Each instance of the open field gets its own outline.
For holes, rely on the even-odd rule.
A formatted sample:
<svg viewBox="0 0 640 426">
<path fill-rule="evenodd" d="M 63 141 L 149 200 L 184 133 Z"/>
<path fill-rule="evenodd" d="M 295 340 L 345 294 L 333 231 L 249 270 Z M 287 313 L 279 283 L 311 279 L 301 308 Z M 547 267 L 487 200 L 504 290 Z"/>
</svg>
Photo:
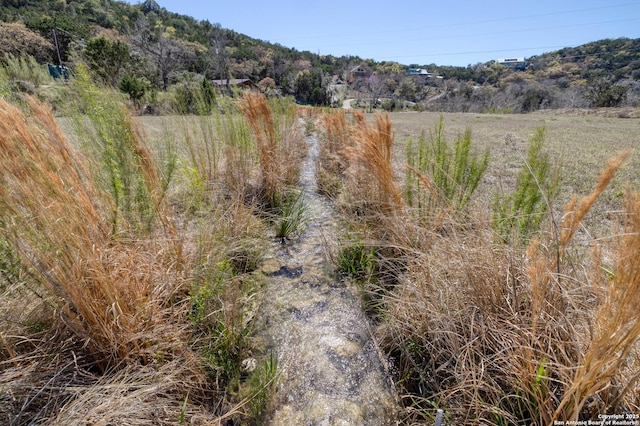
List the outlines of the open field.
<svg viewBox="0 0 640 426">
<path fill-rule="evenodd" d="M 506 191 L 515 181 L 515 174 L 520 168 L 526 152 L 526 144 L 537 128 L 544 126 L 547 130 L 545 144 L 553 162 L 557 162 L 561 168 L 561 180 L 560 201 L 565 202 L 573 195 L 585 194 L 593 188 L 600 170 L 604 167 L 606 160 L 614 154 L 626 150 L 640 150 L 640 120 L 592 115 L 580 115 L 556 114 L 552 112 L 531 114 L 504 114 L 444 113 L 445 133 L 448 141 L 452 142 L 468 128 L 472 131 L 473 148 L 479 152 L 489 149 L 490 155 L 489 167 L 477 192 L 479 198 L 488 202 L 502 186 Z M 398 178 L 403 180 L 405 158 L 404 147 L 408 139 L 418 139 L 423 132 L 428 136 L 437 124 L 440 117 L 439 113 L 419 112 L 403 112 L 389 114 L 395 132 L 394 157 Z M 197 129 L 211 118 L 175 117 L 138 117 L 151 140 L 161 140 L 169 136 L 179 142 L 184 138 L 185 128 Z M 614 207 L 622 189 L 627 182 L 637 189 L 640 185 L 640 151 L 631 156 L 627 164 L 618 174 L 613 189 L 604 199 L 604 206 L 597 207 L 596 211 L 601 214 Z"/>
<path fill-rule="evenodd" d="M 562 206 L 573 195 L 585 195 L 593 188 L 608 158 L 621 151 L 634 150 L 625 167 L 619 171 L 611 188 L 605 192 L 587 219 L 587 223 L 595 224 L 609 218 L 611 212 L 621 209 L 621 194 L 627 181 L 634 188 L 640 188 L 640 120 L 592 115 L 570 115 L 546 111 L 528 115 L 516 114 L 499 115 L 495 114 L 449 113 L 443 114 L 446 137 L 451 143 L 469 127 L 472 132 L 473 145 L 477 151 L 489 150 L 491 159 L 487 171 L 476 193 L 477 197 L 487 205 L 501 188 L 507 192 L 513 189 L 516 173 L 522 166 L 526 153 L 526 143 L 540 126 L 544 126 L 546 130 L 545 146 L 553 162 L 557 162 L 561 168 L 560 176 L 561 186 L 557 207 Z M 403 146 L 408 138 L 417 139 L 423 131 L 428 135 L 438 123 L 440 113 L 394 113 L 390 114 L 396 134 L 396 157 L 404 160 Z"/>
</svg>

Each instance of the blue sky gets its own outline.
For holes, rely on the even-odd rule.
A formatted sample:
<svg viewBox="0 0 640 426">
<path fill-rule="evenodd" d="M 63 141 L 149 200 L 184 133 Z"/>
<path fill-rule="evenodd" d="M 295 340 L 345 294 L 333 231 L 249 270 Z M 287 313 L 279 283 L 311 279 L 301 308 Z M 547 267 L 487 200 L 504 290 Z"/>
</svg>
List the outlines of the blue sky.
<svg viewBox="0 0 640 426">
<path fill-rule="evenodd" d="M 170 11 L 191 16 L 199 20 L 207 20 L 248 36 L 304 51 L 337 56 L 352 55 L 382 61 L 388 60 L 406 64 L 426 65 L 430 64 L 463 66 L 505 57 L 528 57 L 566 47 L 572 47 L 606 38 L 640 38 L 640 1 L 610 0 L 547 0 L 525 1 L 486 0 L 482 1 L 412 0 L 374 2 L 323 0 L 312 2 L 293 0 L 254 1 L 186 0 L 156 0 L 158 4 Z M 140 1 L 129 0 L 133 5 Z"/>
</svg>

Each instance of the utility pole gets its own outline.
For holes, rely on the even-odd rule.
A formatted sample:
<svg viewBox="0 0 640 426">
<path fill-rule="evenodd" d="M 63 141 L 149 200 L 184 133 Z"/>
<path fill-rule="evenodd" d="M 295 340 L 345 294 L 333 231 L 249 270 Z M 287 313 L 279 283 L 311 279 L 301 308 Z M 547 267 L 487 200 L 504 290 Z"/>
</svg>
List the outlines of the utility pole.
<svg viewBox="0 0 640 426">
<path fill-rule="evenodd" d="M 62 64 L 60 52 L 57 35 L 55 26 L 52 30 L 54 41 L 58 58 L 59 64 L 61 67 L 62 65 Z"/>
</svg>

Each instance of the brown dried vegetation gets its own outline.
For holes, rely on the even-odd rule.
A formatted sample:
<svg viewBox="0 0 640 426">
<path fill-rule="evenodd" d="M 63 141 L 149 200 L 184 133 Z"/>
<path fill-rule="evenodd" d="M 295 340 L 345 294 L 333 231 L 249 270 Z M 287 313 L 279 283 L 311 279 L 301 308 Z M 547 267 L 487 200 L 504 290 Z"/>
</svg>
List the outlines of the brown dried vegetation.
<svg viewBox="0 0 640 426">
<path fill-rule="evenodd" d="M 367 301 L 375 301 L 376 337 L 397 368 L 397 380 L 406 408 L 406 423 L 432 421 L 437 408 L 443 408 L 450 424 L 550 424 L 557 420 L 597 418 L 598 414 L 636 412 L 640 409 L 638 379 L 640 375 L 639 353 L 640 321 L 637 315 L 640 250 L 638 246 L 640 206 L 637 193 L 627 189 L 624 229 L 610 238 L 592 241 L 593 255 L 589 258 L 574 237 L 585 227 L 584 219 L 628 159 L 628 151 L 610 159 L 592 193 L 580 199 L 575 197 L 566 204 L 560 224 L 549 214 L 546 227 L 526 248 L 501 243 L 490 226 L 491 213 L 477 208 L 464 224 L 442 211 L 429 214 L 438 220 L 418 224 L 395 196 L 396 177 L 380 164 L 388 164 L 388 150 L 373 149 L 361 136 L 378 137 L 356 119 L 356 128 L 346 145 L 353 144 L 347 156 L 348 167 L 359 167 L 369 179 L 364 184 L 345 187 L 342 202 L 372 199 L 398 208 L 377 210 L 378 220 L 364 222 L 357 209 L 342 209 L 352 237 L 348 248 L 367 247 L 368 274 L 358 276 Z M 391 271 L 379 275 L 380 268 L 391 265 Z M 378 130 L 387 128 L 377 116 Z"/>
</svg>

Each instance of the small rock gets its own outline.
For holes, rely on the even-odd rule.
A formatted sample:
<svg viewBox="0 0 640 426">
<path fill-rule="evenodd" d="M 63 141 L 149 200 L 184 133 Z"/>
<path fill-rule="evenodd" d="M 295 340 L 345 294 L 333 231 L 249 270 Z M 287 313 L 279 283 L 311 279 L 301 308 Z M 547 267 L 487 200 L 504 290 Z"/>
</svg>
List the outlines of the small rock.
<svg viewBox="0 0 640 426">
<path fill-rule="evenodd" d="M 280 262 L 274 258 L 270 258 L 265 260 L 262 264 L 261 269 L 262 273 L 266 275 L 273 275 L 279 271 L 281 271 L 280 270 L 282 266 Z"/>
</svg>

